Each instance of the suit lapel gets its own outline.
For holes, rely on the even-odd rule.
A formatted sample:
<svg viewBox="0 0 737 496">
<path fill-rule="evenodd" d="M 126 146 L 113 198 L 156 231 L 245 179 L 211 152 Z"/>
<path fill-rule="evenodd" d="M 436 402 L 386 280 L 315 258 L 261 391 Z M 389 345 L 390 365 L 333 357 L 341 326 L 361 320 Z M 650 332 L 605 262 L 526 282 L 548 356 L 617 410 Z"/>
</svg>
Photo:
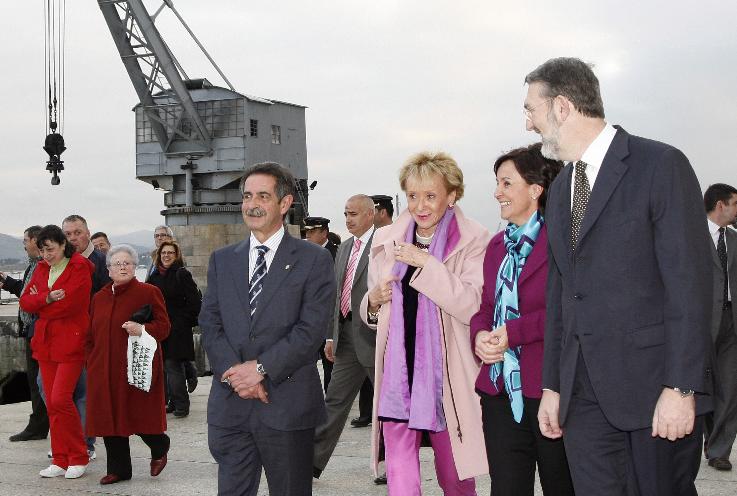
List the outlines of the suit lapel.
<svg viewBox="0 0 737 496">
<path fill-rule="evenodd" d="M 351 237 L 350 239 L 340 245 L 338 252 L 337 261 L 337 277 L 338 291 L 340 294 L 344 280 L 347 267 L 348 260 L 350 255 L 355 237 Z"/>
<path fill-rule="evenodd" d="M 596 179 L 582 222 L 579 237 L 579 245 L 599 217 L 616 187 L 628 169 L 628 165 L 621 161 L 628 153 L 628 139 L 627 134 L 619 128 L 606 154 Z"/>
<path fill-rule="evenodd" d="M 263 284 L 262 291 L 258 298 L 258 304 L 257 308 L 265 309 L 290 272 L 294 267 L 298 260 L 295 255 L 297 241 L 286 231 L 266 274 L 263 280 Z M 252 317 L 252 325 L 257 321 L 259 317 L 263 312 L 257 310 Z"/>
<path fill-rule="evenodd" d="M 230 273 L 234 283 L 236 291 L 245 311 L 245 315 L 250 316 L 249 289 L 249 261 L 250 239 L 249 237 L 236 246 L 233 252 L 234 257 L 232 261 L 229 265 L 232 269 Z"/>
<path fill-rule="evenodd" d="M 727 227 L 725 231 L 725 243 L 727 244 L 728 264 L 728 270 L 730 271 L 734 270 L 735 263 L 737 263 L 737 234 L 728 227 Z M 714 247 L 714 251 L 716 254 L 716 250 Z M 719 264 L 721 269 L 721 261 Z"/>
</svg>

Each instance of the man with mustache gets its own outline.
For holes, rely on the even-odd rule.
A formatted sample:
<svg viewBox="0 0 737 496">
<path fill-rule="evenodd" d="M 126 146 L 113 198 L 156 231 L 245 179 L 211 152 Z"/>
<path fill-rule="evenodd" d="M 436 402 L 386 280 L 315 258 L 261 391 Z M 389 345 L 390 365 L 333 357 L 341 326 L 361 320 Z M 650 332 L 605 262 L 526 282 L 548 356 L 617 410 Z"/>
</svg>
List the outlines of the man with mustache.
<svg viewBox="0 0 737 496">
<path fill-rule="evenodd" d="M 635 136 L 606 122 L 598 81 L 590 66 L 576 58 L 552 58 L 527 75 L 528 92 L 523 106 L 528 129 L 542 136 L 542 155 L 568 163 L 550 187 L 545 217 L 549 239 L 549 265 L 542 397 L 538 415 L 541 432 L 549 438 L 563 438 L 576 494 L 601 496 L 633 494 L 670 496 L 697 495 L 694 483 L 700 464 L 702 415 L 711 410 L 709 350 L 712 288 L 709 243 L 699 183 L 685 155 L 672 146 Z"/>
<path fill-rule="evenodd" d="M 316 426 L 325 421 L 325 405 L 315 358 L 324 341 L 336 292 L 332 258 L 329 252 L 317 245 L 293 238 L 285 231 L 284 220 L 294 199 L 294 179 L 289 170 L 275 163 L 262 163 L 247 169 L 241 181 L 243 218 L 251 233 L 247 240 L 216 250 L 210 257 L 207 277 L 208 283 L 199 319 L 203 342 L 214 376 L 208 403 L 208 438 L 210 451 L 218 465 L 218 495 L 257 495 L 262 468 L 266 474 L 270 495 L 311 496 L 313 441 Z"/>
</svg>

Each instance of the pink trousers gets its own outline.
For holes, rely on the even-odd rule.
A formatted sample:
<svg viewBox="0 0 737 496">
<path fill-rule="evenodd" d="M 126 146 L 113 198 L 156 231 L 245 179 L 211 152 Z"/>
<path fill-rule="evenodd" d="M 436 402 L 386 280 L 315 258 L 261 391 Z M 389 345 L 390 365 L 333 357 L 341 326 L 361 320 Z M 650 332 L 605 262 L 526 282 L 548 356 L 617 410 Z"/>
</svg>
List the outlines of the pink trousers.
<svg viewBox="0 0 737 496">
<path fill-rule="evenodd" d="M 89 461 L 86 445 L 79 414 L 73 400 L 73 394 L 83 367 L 83 362 L 62 362 L 40 361 L 39 366 L 45 394 L 50 427 L 51 449 L 53 456 L 53 464 L 65 469 L 72 465 L 87 465 Z"/>
<path fill-rule="evenodd" d="M 397 422 L 383 422 L 383 429 L 388 487 L 388 495 L 393 496 L 421 496 L 421 479 L 419 457 L 419 451 L 423 432 L 409 428 L 407 423 Z M 473 478 L 459 480 L 452 453 L 448 432 L 445 430 L 437 433 L 431 432 L 429 434 L 435 457 L 435 466 L 438 483 L 446 496 L 476 496 L 475 482 Z"/>
</svg>

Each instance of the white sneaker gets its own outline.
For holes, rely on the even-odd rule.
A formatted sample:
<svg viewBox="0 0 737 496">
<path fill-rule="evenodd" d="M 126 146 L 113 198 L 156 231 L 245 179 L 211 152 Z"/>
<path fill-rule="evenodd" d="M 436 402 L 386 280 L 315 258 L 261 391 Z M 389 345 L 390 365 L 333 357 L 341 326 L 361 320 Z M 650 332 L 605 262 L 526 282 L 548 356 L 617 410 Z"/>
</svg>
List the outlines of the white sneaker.
<svg viewBox="0 0 737 496">
<path fill-rule="evenodd" d="M 46 468 L 40 471 L 39 474 L 41 477 L 48 478 L 58 477 L 64 475 L 66 471 L 62 468 L 53 464 Z"/>
<path fill-rule="evenodd" d="M 75 479 L 80 477 L 84 474 L 86 469 L 86 465 L 72 465 L 74 466 L 69 466 L 66 472 L 65 477 L 67 479 Z"/>
<path fill-rule="evenodd" d="M 88 450 L 87 452 L 89 457 L 89 461 L 92 461 L 96 459 L 97 455 L 95 450 Z"/>
</svg>

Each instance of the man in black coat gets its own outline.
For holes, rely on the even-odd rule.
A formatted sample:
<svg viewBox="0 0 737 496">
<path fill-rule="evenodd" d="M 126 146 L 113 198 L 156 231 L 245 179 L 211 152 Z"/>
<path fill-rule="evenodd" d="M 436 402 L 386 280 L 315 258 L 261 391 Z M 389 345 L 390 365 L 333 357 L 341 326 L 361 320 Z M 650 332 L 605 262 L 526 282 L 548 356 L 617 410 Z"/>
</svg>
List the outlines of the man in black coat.
<svg viewBox="0 0 737 496">
<path fill-rule="evenodd" d="M 36 316 L 19 309 L 18 317 L 19 329 L 19 336 L 26 338 L 26 371 L 30 393 L 32 410 L 27 426 L 19 433 L 10 436 L 9 440 L 13 442 L 46 439 L 49 429 L 49 422 L 45 404 L 41 397 L 37 381 L 39 370 L 37 361 L 33 357 L 30 343 L 33 333 Z M 36 239 L 42 228 L 41 226 L 31 226 L 24 231 L 23 247 L 29 258 L 29 265 L 25 270 L 22 279 L 17 280 L 0 272 L 0 287 L 20 298 L 26 284 L 30 281 L 37 264 L 41 258 L 39 250 L 36 244 Z"/>
<path fill-rule="evenodd" d="M 638 137 L 606 122 L 598 80 L 589 66 L 577 58 L 555 58 L 546 62 L 526 76 L 528 90 L 524 105 L 528 130 L 541 134 L 544 156 L 568 163 L 549 188 L 545 219 L 549 238 L 549 266 L 542 397 L 538 414 L 541 432 L 549 438 L 563 437 L 576 494 L 603 496 L 633 494 L 671 496 L 697 495 L 694 482 L 700 465 L 702 416 L 711 410 L 710 336 L 712 287 L 710 243 L 698 179 L 684 154 L 670 145 Z"/>
</svg>

